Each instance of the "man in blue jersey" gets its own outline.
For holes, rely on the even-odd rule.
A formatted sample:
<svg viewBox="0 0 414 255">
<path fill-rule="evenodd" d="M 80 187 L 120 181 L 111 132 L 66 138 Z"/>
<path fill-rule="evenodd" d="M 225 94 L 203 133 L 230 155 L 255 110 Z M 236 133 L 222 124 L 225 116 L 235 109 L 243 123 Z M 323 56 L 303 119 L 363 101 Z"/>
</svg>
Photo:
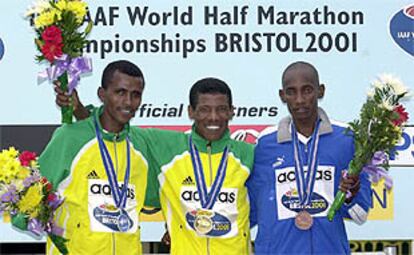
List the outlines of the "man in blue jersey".
<svg viewBox="0 0 414 255">
<path fill-rule="evenodd" d="M 371 204 L 370 183 L 364 173 L 359 177 L 349 177 L 343 174 L 354 154 L 354 147 L 352 135 L 345 135 L 345 126 L 329 119 L 327 115 L 318 105 L 318 100 L 324 96 L 325 89 L 324 85 L 319 83 L 318 71 L 311 64 L 304 62 L 295 62 L 288 66 L 282 74 L 282 87 L 279 91 L 279 95 L 283 103 L 287 105 L 290 115 L 280 121 L 278 126 L 269 128 L 264 131 L 258 141 L 255 151 L 254 169 L 247 183 L 251 198 L 251 219 L 252 225 L 258 224 L 258 232 L 255 242 L 255 254 L 349 254 L 350 250 L 344 224 L 344 218 L 350 218 L 360 225 L 366 221 L 368 210 Z M 338 190 L 349 192 L 346 201 L 331 223 L 327 218 L 327 212 Z"/>
</svg>

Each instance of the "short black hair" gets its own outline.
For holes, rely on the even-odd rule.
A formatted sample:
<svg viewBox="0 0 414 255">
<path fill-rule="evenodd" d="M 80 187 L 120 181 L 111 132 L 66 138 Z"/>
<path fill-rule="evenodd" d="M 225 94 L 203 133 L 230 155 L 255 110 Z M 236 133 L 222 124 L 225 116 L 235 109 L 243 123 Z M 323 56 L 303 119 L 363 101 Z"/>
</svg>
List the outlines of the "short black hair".
<svg viewBox="0 0 414 255">
<path fill-rule="evenodd" d="M 231 91 L 229 87 L 225 82 L 221 80 L 216 78 L 209 77 L 197 81 L 191 88 L 189 98 L 190 102 L 190 106 L 194 109 L 195 109 L 198 103 L 198 100 L 199 94 L 222 94 L 227 96 L 230 108 L 232 105 L 232 96 Z"/>
<path fill-rule="evenodd" d="M 145 86 L 145 82 L 143 74 L 139 67 L 133 63 L 129 61 L 125 60 L 119 60 L 110 63 L 106 66 L 103 72 L 102 77 L 101 86 L 105 89 L 107 88 L 111 81 L 115 72 L 118 71 L 121 73 L 131 76 L 139 78 L 142 78 L 143 84 Z"/>
<path fill-rule="evenodd" d="M 303 61 L 296 61 L 298 62 L 294 62 L 287 66 L 283 72 L 282 77 L 282 85 L 284 88 L 285 84 L 285 79 L 286 73 L 292 69 L 301 68 L 308 68 L 312 71 L 315 78 L 317 82 L 318 85 L 319 83 L 319 75 L 317 69 L 311 64 L 307 62 Z"/>
</svg>

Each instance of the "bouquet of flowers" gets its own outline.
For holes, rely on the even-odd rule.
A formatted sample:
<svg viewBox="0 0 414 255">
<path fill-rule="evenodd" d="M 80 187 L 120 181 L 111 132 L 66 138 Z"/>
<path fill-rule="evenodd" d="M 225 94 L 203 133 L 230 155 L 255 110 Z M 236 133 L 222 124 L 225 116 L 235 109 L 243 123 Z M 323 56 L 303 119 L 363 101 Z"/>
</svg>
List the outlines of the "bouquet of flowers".
<svg viewBox="0 0 414 255">
<path fill-rule="evenodd" d="M 29 9 L 27 15 L 34 17 L 34 26 L 36 34 L 35 43 L 40 54 L 36 58 L 39 63 L 47 59 L 51 66 L 39 74 L 39 79 L 49 79 L 50 81 L 59 80 L 60 84 L 62 90 L 70 94 L 77 85 L 81 74 L 93 71 L 92 70 L 91 60 L 82 56 L 82 50 L 87 42 L 86 37 L 90 32 L 92 28 L 92 22 L 89 22 L 84 31 L 80 31 L 87 13 L 87 4 L 80 0 L 38 0 L 36 4 Z M 73 109 L 73 103 L 66 107 L 62 107 L 62 123 L 72 123 Z"/>
<path fill-rule="evenodd" d="M 359 175 L 361 170 L 367 173 L 372 182 L 377 183 L 381 178 L 385 178 L 385 185 L 388 190 L 392 187 L 392 179 L 386 174 L 389 167 L 388 159 L 394 148 L 401 138 L 403 125 L 408 121 L 408 114 L 403 106 L 400 102 L 407 97 L 408 89 L 404 86 L 400 80 L 388 74 L 383 74 L 377 80 L 372 83 L 372 88 L 368 93 L 367 100 L 362 107 L 359 119 L 349 123 L 350 127 L 349 129 L 353 132 L 355 147 L 354 159 L 349 163 L 348 175 Z M 346 196 L 345 192 L 339 191 L 336 196 L 334 201 L 328 212 L 328 219 L 332 221 L 336 211 L 340 208 L 344 201 Z"/>
<path fill-rule="evenodd" d="M 65 243 L 67 240 L 62 236 L 63 230 L 54 224 L 53 219 L 54 213 L 63 201 L 59 195 L 53 191 L 52 184 L 45 178 L 40 175 L 37 162 L 36 154 L 32 152 L 26 151 L 19 153 L 13 146 L 7 150 L 3 150 L 0 154 L 0 214 L 4 219 L 11 216 L 12 224 L 16 227 L 22 230 L 27 230 L 35 235 L 40 236 L 43 234 L 47 234 L 62 254 L 68 253 Z"/>
</svg>

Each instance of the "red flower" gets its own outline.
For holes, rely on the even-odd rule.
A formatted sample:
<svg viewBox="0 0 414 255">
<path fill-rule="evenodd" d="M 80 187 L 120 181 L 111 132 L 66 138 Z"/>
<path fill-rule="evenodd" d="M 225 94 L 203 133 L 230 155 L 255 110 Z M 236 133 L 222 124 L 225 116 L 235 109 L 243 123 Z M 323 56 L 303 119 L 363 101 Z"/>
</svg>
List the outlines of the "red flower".
<svg viewBox="0 0 414 255">
<path fill-rule="evenodd" d="M 48 182 L 47 178 L 43 177 L 42 177 L 40 181 L 40 183 L 44 184 L 48 183 Z"/>
<path fill-rule="evenodd" d="M 49 62 L 54 63 L 52 62 L 56 59 L 55 58 L 59 57 L 63 54 L 62 50 L 63 44 L 59 44 L 45 43 L 41 49 L 42 52 L 44 56 Z"/>
<path fill-rule="evenodd" d="M 56 194 L 52 193 L 50 193 L 47 198 L 47 200 L 48 202 L 53 201 L 57 198 Z"/>
<path fill-rule="evenodd" d="M 398 106 L 394 108 L 394 112 L 393 113 L 394 117 L 392 121 L 392 123 L 396 126 L 400 126 L 404 123 L 407 122 L 408 118 L 408 114 L 405 109 L 402 105 L 398 105 Z"/>
<path fill-rule="evenodd" d="M 46 188 L 46 192 L 50 192 L 52 189 L 52 184 L 49 182 L 47 182 L 45 186 Z"/>
<path fill-rule="evenodd" d="M 54 25 L 51 26 L 46 28 L 41 35 L 42 39 L 46 42 L 44 43 L 49 43 L 57 45 L 57 44 L 61 44 L 63 40 L 62 37 L 62 32 L 60 28 Z"/>
<path fill-rule="evenodd" d="M 31 161 L 36 160 L 36 153 L 28 151 L 24 151 L 19 155 L 19 159 L 23 167 L 24 166 L 29 166 Z"/>
</svg>

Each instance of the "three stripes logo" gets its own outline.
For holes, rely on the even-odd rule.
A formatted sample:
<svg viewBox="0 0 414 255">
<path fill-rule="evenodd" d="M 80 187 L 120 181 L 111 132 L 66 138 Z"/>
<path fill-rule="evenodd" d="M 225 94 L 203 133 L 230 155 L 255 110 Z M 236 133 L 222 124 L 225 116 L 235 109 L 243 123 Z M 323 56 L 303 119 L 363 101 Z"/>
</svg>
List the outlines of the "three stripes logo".
<svg viewBox="0 0 414 255">
<path fill-rule="evenodd" d="M 191 176 L 189 176 L 183 180 L 182 185 L 195 185 L 195 184 Z"/>
<path fill-rule="evenodd" d="M 87 178 L 90 179 L 99 179 L 99 177 L 96 172 L 97 171 L 93 170 L 88 174 Z"/>
</svg>

